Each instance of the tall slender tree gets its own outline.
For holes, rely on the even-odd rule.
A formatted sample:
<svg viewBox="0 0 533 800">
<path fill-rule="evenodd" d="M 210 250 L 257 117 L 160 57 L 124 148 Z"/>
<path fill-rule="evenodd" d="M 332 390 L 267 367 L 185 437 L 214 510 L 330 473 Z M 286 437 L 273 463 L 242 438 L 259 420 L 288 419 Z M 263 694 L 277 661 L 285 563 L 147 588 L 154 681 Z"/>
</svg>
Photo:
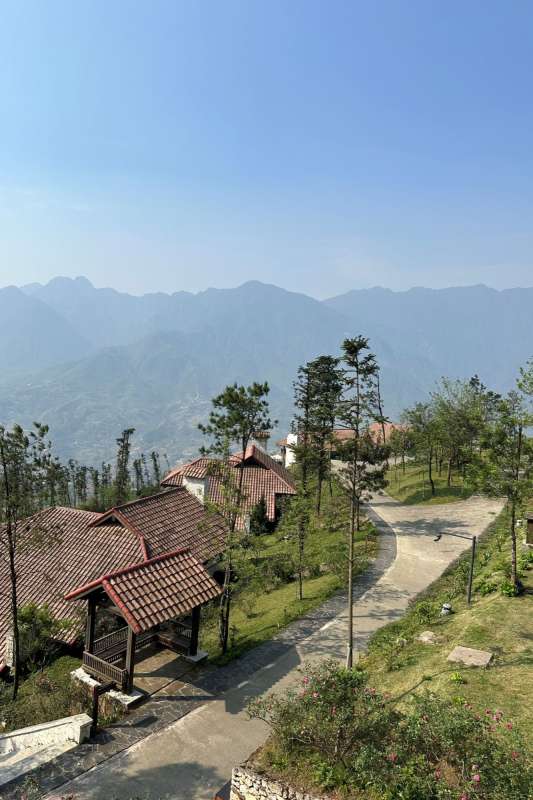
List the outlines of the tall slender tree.
<svg viewBox="0 0 533 800">
<path fill-rule="evenodd" d="M 433 473 L 434 465 L 434 458 L 438 442 L 438 428 L 433 406 L 429 402 L 425 403 L 419 402 L 402 414 L 402 421 L 409 429 L 417 456 L 421 457 L 426 463 L 428 471 L 428 478 L 430 485 L 431 495 L 435 497 L 436 491 Z"/>
<path fill-rule="evenodd" d="M 343 373 L 339 366 L 339 359 L 326 355 L 319 357 L 310 363 L 311 375 L 311 405 L 309 438 L 314 455 L 314 461 L 316 465 L 317 488 L 316 495 L 316 512 L 320 516 L 323 484 L 328 475 L 332 464 L 330 456 L 336 416 L 343 387 Z"/>
<path fill-rule="evenodd" d="M 222 653 L 226 653 L 228 644 L 234 552 L 241 539 L 236 530 L 238 520 L 242 516 L 244 461 L 249 444 L 255 434 L 270 431 L 275 423 L 270 419 L 268 401 L 269 387 L 267 383 L 254 383 L 247 387 L 235 384 L 226 387 L 223 392 L 212 400 L 213 409 L 210 414 L 208 423 L 199 425 L 199 429 L 210 439 L 209 446 L 202 448 L 202 453 L 218 456 L 218 462 L 215 466 L 218 480 L 223 484 L 226 496 L 218 511 L 226 518 L 228 529 L 224 560 L 225 564 L 223 590 L 220 602 L 219 625 L 219 637 Z M 238 445 L 242 458 L 235 466 L 230 463 L 230 448 L 233 443 Z"/>
<path fill-rule="evenodd" d="M 128 499 L 130 480 L 129 467 L 129 463 L 131 451 L 131 439 L 135 431 L 135 428 L 128 428 L 123 430 L 121 436 L 116 440 L 117 446 L 117 452 L 115 482 L 115 497 L 114 501 L 116 505 L 119 505 Z"/>
<path fill-rule="evenodd" d="M 518 577 L 517 562 L 517 544 L 516 525 L 519 514 L 524 511 L 526 504 L 533 494 L 533 442 L 527 434 L 529 429 L 533 424 L 533 416 L 525 401 L 523 393 L 512 391 L 505 397 L 500 399 L 496 417 L 487 428 L 483 451 L 472 470 L 474 482 L 481 490 L 492 496 L 505 497 L 509 514 L 509 533 L 511 544 L 511 580 L 517 594 L 521 587 Z M 527 390 L 527 385 L 523 380 L 519 382 L 519 388 Z"/>
<path fill-rule="evenodd" d="M 376 388 L 376 375 L 378 368 L 375 356 L 369 349 L 368 339 L 362 336 L 344 340 L 342 347 L 345 372 L 345 389 L 339 408 L 338 416 L 340 425 L 349 435 L 339 449 L 339 454 L 344 466 L 341 471 L 341 482 L 348 494 L 350 502 L 350 526 L 348 534 L 348 634 L 346 664 L 349 669 L 353 664 L 353 581 L 356 532 L 361 529 L 361 506 L 369 497 L 371 492 L 383 487 L 386 483 L 385 478 L 387 447 L 370 436 L 369 427 L 381 417 Z"/>
<path fill-rule="evenodd" d="M 50 502 L 50 469 L 53 462 L 47 437 L 48 430 L 46 426 L 35 423 L 33 430 L 28 434 L 17 424 L 10 431 L 0 425 L 0 554 L 7 562 L 10 586 L 6 588 L 10 595 L 10 601 L 13 647 L 13 699 L 17 696 L 19 685 L 20 657 L 20 633 L 18 617 L 18 577 L 20 552 L 38 546 L 43 538 L 41 533 L 35 526 L 30 530 L 26 523 L 27 519 Z"/>
</svg>

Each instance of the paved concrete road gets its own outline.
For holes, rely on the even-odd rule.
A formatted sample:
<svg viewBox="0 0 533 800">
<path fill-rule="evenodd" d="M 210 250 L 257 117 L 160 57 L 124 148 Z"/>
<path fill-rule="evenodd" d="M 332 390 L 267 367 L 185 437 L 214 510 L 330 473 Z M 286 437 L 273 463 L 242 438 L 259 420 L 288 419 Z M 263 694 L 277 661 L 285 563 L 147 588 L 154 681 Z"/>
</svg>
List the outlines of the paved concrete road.
<svg viewBox="0 0 533 800">
<path fill-rule="evenodd" d="M 49 797 L 72 795 L 79 800 L 147 798 L 170 798 L 178 800 L 212 800 L 215 791 L 229 779 L 233 765 L 246 759 L 266 738 L 268 731 L 262 723 L 248 720 L 244 709 L 250 698 L 272 689 L 278 690 L 293 682 L 298 675 L 297 668 L 305 661 L 327 655 L 343 658 L 345 648 L 346 615 L 342 614 L 323 626 L 321 630 L 291 648 L 281 657 L 250 675 L 249 679 L 217 699 L 210 701 L 174 724 L 150 736 L 66 785 Z M 379 496 L 371 503 L 372 513 L 381 520 L 382 543 L 378 565 L 374 567 L 375 580 L 355 602 L 356 645 L 359 650 L 363 649 L 370 634 L 383 625 L 401 616 L 411 598 L 431 583 L 470 543 L 471 537 L 481 533 L 503 506 L 499 501 L 476 498 L 448 505 L 406 507 L 385 496 Z M 439 542 L 433 541 L 437 533 L 443 534 Z"/>
</svg>

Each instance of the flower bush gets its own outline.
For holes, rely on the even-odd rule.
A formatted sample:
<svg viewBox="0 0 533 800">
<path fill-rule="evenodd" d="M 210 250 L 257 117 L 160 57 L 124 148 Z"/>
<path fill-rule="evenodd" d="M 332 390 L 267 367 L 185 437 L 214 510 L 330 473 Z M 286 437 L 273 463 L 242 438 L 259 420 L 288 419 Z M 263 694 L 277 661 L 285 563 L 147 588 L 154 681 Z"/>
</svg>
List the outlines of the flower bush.
<svg viewBox="0 0 533 800">
<path fill-rule="evenodd" d="M 360 669 L 348 670 L 329 660 L 307 668 L 299 687 L 282 696 L 270 695 L 249 705 L 249 716 L 262 719 L 270 725 L 273 734 L 264 754 L 266 768 L 300 783 L 306 789 L 336 790 L 339 796 L 385 800 L 526 800 L 533 790 L 533 771 L 530 759 L 513 724 L 497 709 L 477 710 L 463 700 L 452 703 L 429 693 L 413 698 L 407 710 L 400 711 L 395 702 L 370 687 L 366 673 Z"/>
</svg>

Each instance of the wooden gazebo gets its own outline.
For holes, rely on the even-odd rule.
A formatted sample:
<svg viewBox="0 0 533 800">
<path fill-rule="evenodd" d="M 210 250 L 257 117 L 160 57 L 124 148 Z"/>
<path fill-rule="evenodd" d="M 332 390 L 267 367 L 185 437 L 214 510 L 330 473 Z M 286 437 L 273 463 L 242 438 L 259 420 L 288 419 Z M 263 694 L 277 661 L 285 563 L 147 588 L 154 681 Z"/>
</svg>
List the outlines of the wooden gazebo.
<svg viewBox="0 0 533 800">
<path fill-rule="evenodd" d="M 197 657 L 201 606 L 221 594 L 221 588 L 186 547 L 127 567 L 101 577 L 68 593 L 66 600 L 87 599 L 87 622 L 82 665 L 85 671 L 98 679 L 116 683 L 124 692 L 129 693 L 133 690 L 135 653 L 150 644 L 158 643 L 190 658 Z M 99 608 L 122 618 L 126 624 L 117 630 L 100 638 L 95 638 L 97 612 Z"/>
</svg>

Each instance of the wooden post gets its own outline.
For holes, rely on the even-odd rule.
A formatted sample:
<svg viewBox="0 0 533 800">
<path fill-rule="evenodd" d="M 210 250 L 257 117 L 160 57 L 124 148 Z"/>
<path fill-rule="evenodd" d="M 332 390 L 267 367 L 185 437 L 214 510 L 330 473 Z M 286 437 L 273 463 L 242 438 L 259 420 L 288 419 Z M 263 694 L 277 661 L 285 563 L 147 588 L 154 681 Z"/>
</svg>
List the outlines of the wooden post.
<svg viewBox="0 0 533 800">
<path fill-rule="evenodd" d="M 85 651 L 92 654 L 94 647 L 95 630 L 96 610 L 96 597 L 93 595 L 89 595 L 87 601 L 87 616 L 85 640 Z"/>
<path fill-rule="evenodd" d="M 128 629 L 128 634 L 126 658 L 126 663 L 125 667 L 128 673 L 127 682 L 127 694 L 131 693 L 133 689 L 134 667 L 135 661 L 135 657 L 136 635 L 130 626 Z"/>
<path fill-rule="evenodd" d="M 192 615 L 191 637 L 189 651 L 189 656 L 196 656 L 198 651 L 198 644 L 200 621 L 200 606 L 197 606 L 192 609 Z"/>
<path fill-rule="evenodd" d="M 467 596 L 467 602 L 469 606 L 471 602 L 472 587 L 476 548 L 476 536 L 472 536 L 472 544 L 470 565 Z"/>
<path fill-rule="evenodd" d="M 97 685 L 93 687 L 92 696 L 92 711 L 91 715 L 92 717 L 91 736 L 95 736 L 97 734 L 98 726 L 99 702 L 99 697 L 103 694 L 109 691 L 116 686 L 113 682 L 109 682 L 102 685 Z"/>
</svg>

